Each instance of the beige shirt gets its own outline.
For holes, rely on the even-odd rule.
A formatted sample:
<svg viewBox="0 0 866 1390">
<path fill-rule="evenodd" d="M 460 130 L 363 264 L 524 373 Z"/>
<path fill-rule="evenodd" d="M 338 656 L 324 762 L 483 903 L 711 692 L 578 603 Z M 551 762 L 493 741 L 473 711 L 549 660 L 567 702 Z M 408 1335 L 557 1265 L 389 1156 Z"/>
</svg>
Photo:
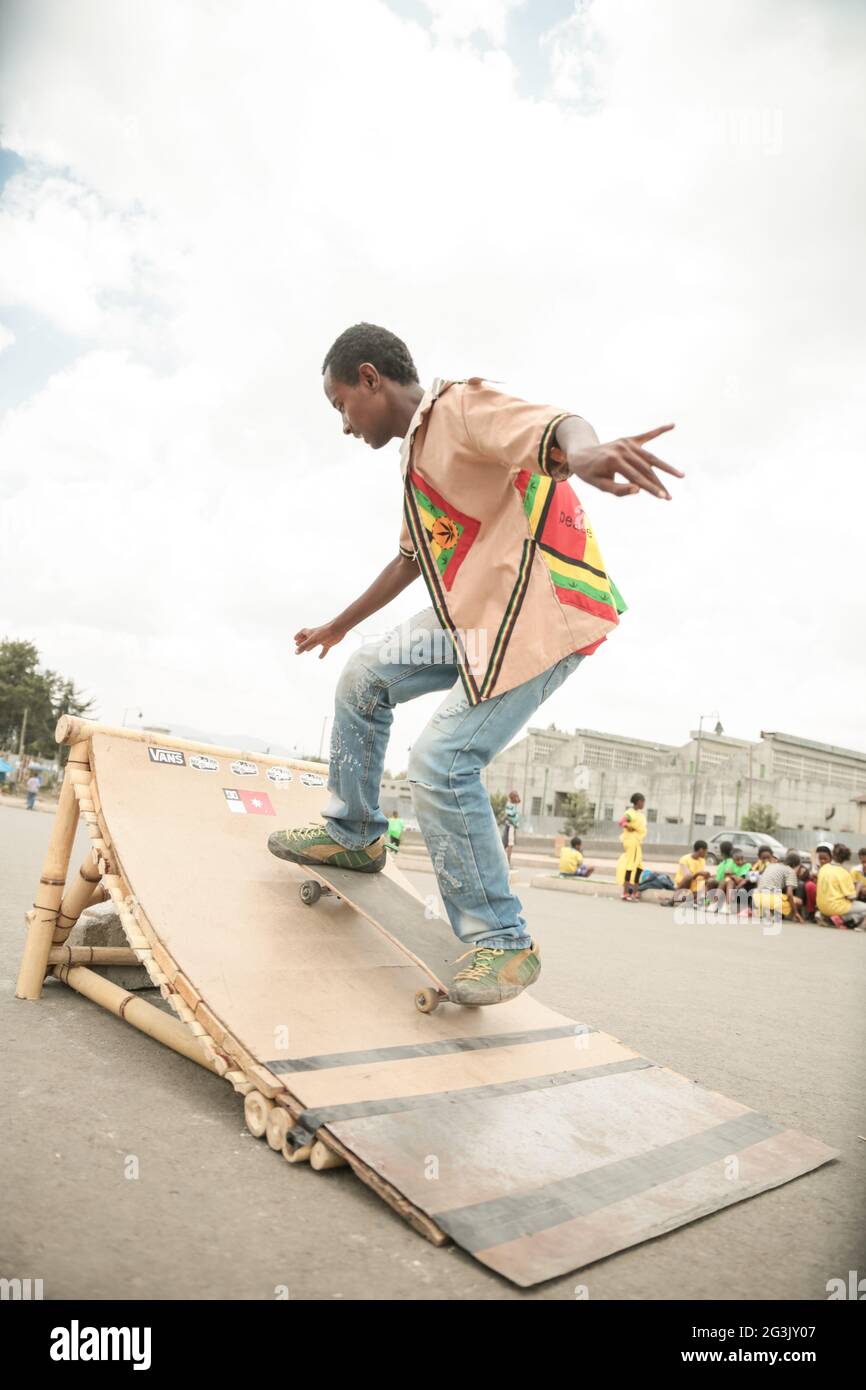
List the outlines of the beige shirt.
<svg viewBox="0 0 866 1390">
<path fill-rule="evenodd" d="M 625 605 L 608 575 L 593 532 L 570 482 L 567 466 L 555 443 L 555 427 L 570 414 L 548 406 L 530 404 L 499 392 L 478 378 L 455 382 L 437 380 L 420 402 L 400 451 L 404 483 L 404 518 L 400 541 L 400 553 L 417 559 L 440 623 L 451 635 L 467 700 L 473 705 L 504 692 L 540 674 L 570 652 L 592 652 L 618 622 Z"/>
</svg>

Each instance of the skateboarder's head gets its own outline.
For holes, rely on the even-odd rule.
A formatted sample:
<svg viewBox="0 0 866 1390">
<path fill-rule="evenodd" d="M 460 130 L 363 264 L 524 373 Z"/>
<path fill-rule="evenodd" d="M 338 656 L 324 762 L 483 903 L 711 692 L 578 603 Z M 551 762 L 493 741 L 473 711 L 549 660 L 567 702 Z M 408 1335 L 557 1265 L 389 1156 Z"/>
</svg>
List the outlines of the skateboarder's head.
<svg viewBox="0 0 866 1390">
<path fill-rule="evenodd" d="M 636 810 L 641 810 L 645 803 L 645 796 L 640 793 L 633 793 L 630 799 L 630 803 L 634 808 Z"/>
<path fill-rule="evenodd" d="M 332 406 L 340 412 L 344 434 L 353 434 L 375 449 L 381 448 L 393 438 L 404 436 L 422 394 L 415 365 L 407 347 L 396 335 L 381 327 L 366 323 L 359 323 L 345 330 L 334 342 L 326 355 L 322 366 L 324 391 Z"/>
<path fill-rule="evenodd" d="M 833 849 L 833 860 L 839 864 L 843 864 L 849 861 L 851 857 L 851 851 L 849 847 L 838 842 Z"/>
<path fill-rule="evenodd" d="M 702 839 L 697 839 L 693 845 L 693 855 L 697 858 L 701 858 L 705 856 L 707 852 L 708 846 L 706 841 Z"/>
</svg>

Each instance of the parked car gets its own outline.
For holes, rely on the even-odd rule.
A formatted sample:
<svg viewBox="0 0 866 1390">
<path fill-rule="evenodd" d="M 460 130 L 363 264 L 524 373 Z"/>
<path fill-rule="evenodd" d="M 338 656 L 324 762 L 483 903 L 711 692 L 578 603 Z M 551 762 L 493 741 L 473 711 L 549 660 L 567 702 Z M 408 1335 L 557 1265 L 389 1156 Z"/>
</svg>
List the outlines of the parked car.
<svg viewBox="0 0 866 1390">
<path fill-rule="evenodd" d="M 769 846 L 779 860 L 783 860 L 788 850 L 774 837 L 765 833 L 737 830 L 722 830 L 708 840 L 707 862 L 718 864 L 721 860 L 720 846 L 723 841 L 730 841 L 735 849 L 741 849 L 751 864 L 757 860 L 759 850 L 764 846 Z M 806 859 L 810 857 L 808 852 L 797 851 Z"/>
</svg>

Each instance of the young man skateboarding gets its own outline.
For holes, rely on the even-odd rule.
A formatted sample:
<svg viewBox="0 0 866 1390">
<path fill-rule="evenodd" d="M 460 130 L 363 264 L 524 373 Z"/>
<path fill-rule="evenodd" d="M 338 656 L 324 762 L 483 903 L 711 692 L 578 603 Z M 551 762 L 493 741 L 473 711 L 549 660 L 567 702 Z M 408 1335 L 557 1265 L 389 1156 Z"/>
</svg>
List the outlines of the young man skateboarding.
<svg viewBox="0 0 866 1390">
<path fill-rule="evenodd" d="M 483 1006 L 512 998 L 533 982 L 540 972 L 539 952 L 509 885 L 507 860 L 480 772 L 618 622 L 624 604 L 606 571 L 596 539 L 568 479 L 574 474 L 587 484 L 619 496 L 645 491 L 670 500 L 655 470 L 683 476 L 644 447 L 672 425 L 600 445 L 592 427 L 577 415 L 503 395 L 478 378 L 461 381 L 438 380 L 425 392 L 406 344 L 384 328 L 362 323 L 344 331 L 323 361 L 324 393 L 340 416 L 343 430 L 378 451 L 396 437 L 402 438 L 403 524 L 398 553 L 365 592 L 331 622 L 295 634 L 297 654 L 321 647 L 320 658 L 349 631 L 391 601 L 421 573 L 432 604 L 382 640 L 354 652 L 338 681 L 324 821 L 275 833 L 268 842 L 272 853 L 295 862 L 377 872 L 384 866 L 387 820 L 379 806 L 379 789 L 395 705 L 434 691 L 448 692 L 412 748 L 408 771 L 417 815 L 452 929 L 466 948 L 468 965 L 456 975 L 450 997 L 458 1003 Z"/>
</svg>

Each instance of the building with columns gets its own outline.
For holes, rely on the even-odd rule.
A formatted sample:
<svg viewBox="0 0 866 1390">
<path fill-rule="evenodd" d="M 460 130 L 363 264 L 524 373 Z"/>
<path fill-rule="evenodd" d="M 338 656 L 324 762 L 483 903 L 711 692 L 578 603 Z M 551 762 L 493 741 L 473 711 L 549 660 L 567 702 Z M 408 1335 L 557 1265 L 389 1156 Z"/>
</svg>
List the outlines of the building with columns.
<svg viewBox="0 0 866 1390">
<path fill-rule="evenodd" d="M 678 845 L 688 839 L 693 797 L 695 835 L 708 838 L 719 830 L 736 828 L 753 803 L 771 804 L 779 814 L 779 839 L 798 848 L 812 847 L 817 839 L 841 839 L 855 848 L 866 841 L 866 754 L 774 731 L 763 731 L 757 742 L 711 732 L 693 733 L 683 745 L 671 745 L 586 729 L 565 732 L 552 725 L 545 728 L 530 727 L 523 737 L 499 754 L 482 774 L 489 793 L 519 792 L 520 798 L 524 832 L 548 836 L 562 833 L 566 798 L 575 791 L 585 791 L 595 813 L 594 838 L 614 840 L 620 832 L 617 823 L 634 791 L 645 794 L 649 843 Z M 382 782 L 382 808 L 387 812 L 396 806 L 407 820 L 414 819 L 409 782 Z"/>
</svg>

